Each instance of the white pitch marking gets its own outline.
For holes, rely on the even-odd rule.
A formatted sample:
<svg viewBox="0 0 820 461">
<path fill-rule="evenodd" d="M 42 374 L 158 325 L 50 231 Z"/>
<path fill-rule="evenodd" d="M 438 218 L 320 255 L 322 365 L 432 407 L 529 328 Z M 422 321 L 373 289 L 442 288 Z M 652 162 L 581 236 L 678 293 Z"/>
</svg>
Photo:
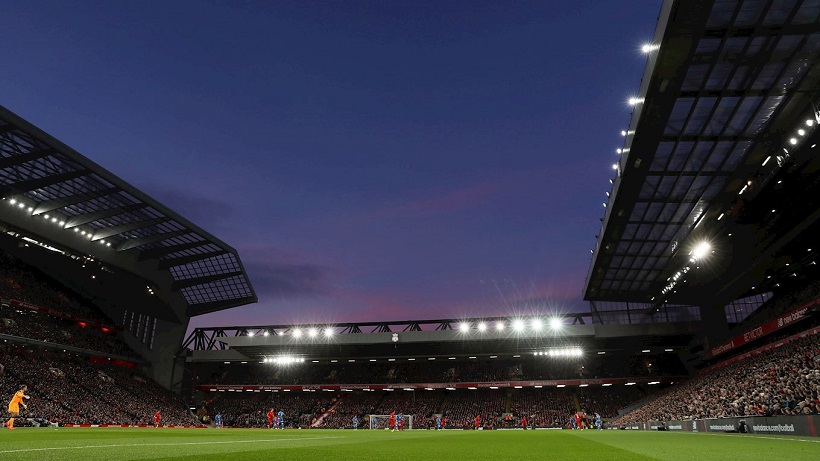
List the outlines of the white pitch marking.
<svg viewBox="0 0 820 461">
<path fill-rule="evenodd" d="M 343 437 L 309 437 L 305 438 L 270 439 L 252 440 L 224 441 L 196 442 L 160 443 L 124 444 L 100 445 L 72 446 L 68 447 L 29 448 L 25 449 L 7 450 L 0 451 L 0 453 L 14 453 L 23 452 L 46 451 L 68 450 L 75 449 L 101 448 L 124 447 L 155 446 L 201 445 L 220 444 L 273 442 L 301 440 L 319 440 L 345 438 Z"/>
</svg>

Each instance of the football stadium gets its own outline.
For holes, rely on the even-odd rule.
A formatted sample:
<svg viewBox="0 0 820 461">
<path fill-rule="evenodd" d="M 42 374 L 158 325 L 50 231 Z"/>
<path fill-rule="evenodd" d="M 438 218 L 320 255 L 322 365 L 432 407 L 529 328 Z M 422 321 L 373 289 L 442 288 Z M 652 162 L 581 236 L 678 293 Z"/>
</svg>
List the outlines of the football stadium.
<svg viewBox="0 0 820 461">
<path fill-rule="evenodd" d="M 663 0 L 652 40 L 642 45 L 643 75 L 633 75 L 637 90 L 629 99 L 629 124 L 623 126 L 593 248 L 576 259 L 591 258 L 583 287 L 584 311 L 539 306 L 525 314 L 458 317 L 445 311 L 439 318 L 374 318 L 363 322 L 313 321 L 192 327 L 196 317 L 232 309 L 237 313 L 261 300 L 237 249 L 106 168 L 0 105 L 0 340 L 0 394 L 8 407 L 0 437 L 2 460 L 291 459 L 588 459 L 631 460 L 820 459 L 820 148 L 820 0 Z"/>
</svg>

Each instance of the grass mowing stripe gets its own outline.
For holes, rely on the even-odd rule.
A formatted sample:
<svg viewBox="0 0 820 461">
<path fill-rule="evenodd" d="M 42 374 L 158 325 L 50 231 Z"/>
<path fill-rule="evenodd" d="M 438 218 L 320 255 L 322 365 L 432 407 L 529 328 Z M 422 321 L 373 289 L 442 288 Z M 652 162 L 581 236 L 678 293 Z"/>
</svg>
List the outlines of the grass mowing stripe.
<svg viewBox="0 0 820 461">
<path fill-rule="evenodd" d="M 99 448 L 131 447 L 162 446 L 199 445 L 225 444 L 256 443 L 264 443 L 285 441 L 318 440 L 345 438 L 340 436 L 330 436 L 326 437 L 310 437 L 288 438 L 269 439 L 247 440 L 219 441 L 187 442 L 161 443 L 120 444 L 96 445 L 73 446 L 65 447 L 48 447 L 32 448 L 9 450 L 0 450 L 0 454 L 7 453 L 14 453 L 38 451 L 50 451 L 80 449 Z"/>
</svg>

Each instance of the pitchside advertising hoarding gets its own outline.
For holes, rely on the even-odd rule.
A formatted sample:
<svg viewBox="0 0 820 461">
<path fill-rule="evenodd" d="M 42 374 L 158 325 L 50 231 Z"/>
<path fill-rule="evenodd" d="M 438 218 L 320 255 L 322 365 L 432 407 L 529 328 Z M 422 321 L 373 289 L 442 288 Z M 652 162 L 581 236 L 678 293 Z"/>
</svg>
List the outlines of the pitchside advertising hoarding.
<svg viewBox="0 0 820 461">
<path fill-rule="evenodd" d="M 740 432 L 741 421 L 745 422 L 746 433 L 753 434 L 812 436 L 820 436 L 820 415 L 802 415 L 800 416 L 787 416 L 765 417 L 760 416 L 748 417 L 710 419 L 683 421 L 667 421 L 663 422 L 655 421 L 630 424 L 623 427 L 628 430 L 658 430 L 664 427 L 666 431 L 689 432 Z"/>
</svg>

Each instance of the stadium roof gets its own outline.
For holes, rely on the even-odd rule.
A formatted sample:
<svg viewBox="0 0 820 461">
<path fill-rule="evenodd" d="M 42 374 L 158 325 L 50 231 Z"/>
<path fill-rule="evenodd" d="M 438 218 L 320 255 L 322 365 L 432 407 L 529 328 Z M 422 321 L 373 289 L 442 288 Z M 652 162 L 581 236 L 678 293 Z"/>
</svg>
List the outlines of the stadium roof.
<svg viewBox="0 0 820 461">
<path fill-rule="evenodd" d="M 817 196 L 817 125 L 820 119 L 814 106 L 820 95 L 820 2 L 815 0 L 780 2 L 761 0 L 727 1 L 664 1 L 654 39 L 644 47 L 648 60 L 639 93 L 630 101 L 634 107 L 630 125 L 623 133 L 624 139 L 609 198 L 584 289 L 586 300 L 689 303 L 697 306 L 717 291 L 727 300 L 782 280 L 766 278 L 796 259 L 808 265 L 816 259 Z M 706 272 L 691 252 L 702 241 L 710 242 L 717 256 Z M 685 289 L 694 282 L 703 290 Z M 789 269 L 782 276 L 800 275 Z M 792 187 L 784 187 L 787 177 Z"/>
<path fill-rule="evenodd" d="M 658 352 L 665 349 L 685 347 L 694 336 L 699 326 L 698 322 L 687 322 L 637 325 L 612 325 L 590 324 L 591 313 L 566 315 L 560 318 L 546 317 L 446 319 L 438 320 L 411 320 L 388 322 L 368 322 L 331 324 L 247 326 L 196 328 L 183 343 L 183 348 L 189 349 L 188 362 L 218 362 L 228 360 L 253 360 L 276 355 L 293 355 L 315 359 L 368 359 L 410 357 L 451 357 L 490 356 L 507 357 L 558 348 L 577 347 L 590 350 L 639 352 L 648 349 Z"/>
<path fill-rule="evenodd" d="M 17 228 L 37 233 L 57 246 L 73 249 L 144 277 L 170 292 L 172 296 L 182 296 L 188 317 L 257 301 L 254 290 L 235 249 L 205 231 L 139 190 L 0 105 L 0 188 L 5 205 L 0 206 L 0 219 Z"/>
</svg>

